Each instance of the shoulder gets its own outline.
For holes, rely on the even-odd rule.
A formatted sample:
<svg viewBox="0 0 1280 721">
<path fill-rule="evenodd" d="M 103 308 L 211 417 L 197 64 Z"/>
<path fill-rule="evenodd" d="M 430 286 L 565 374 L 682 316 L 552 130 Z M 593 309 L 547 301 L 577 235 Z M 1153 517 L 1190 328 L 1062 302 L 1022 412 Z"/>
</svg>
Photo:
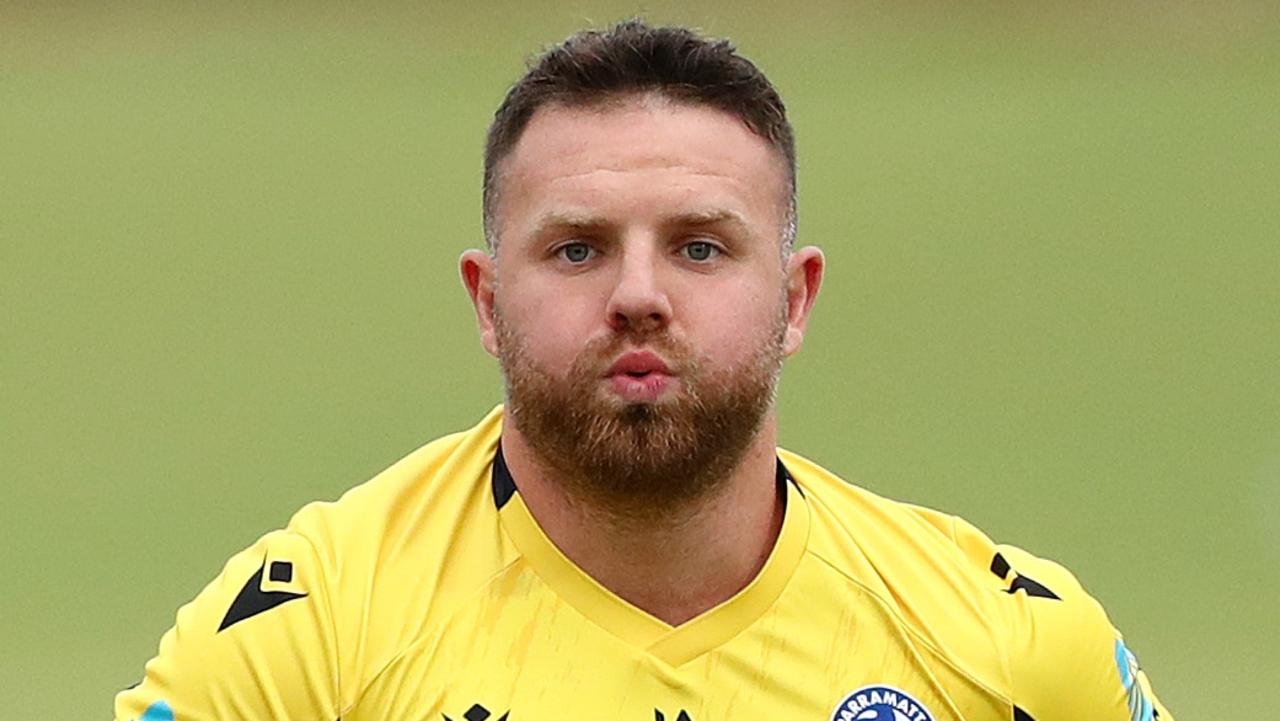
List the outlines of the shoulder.
<svg viewBox="0 0 1280 721">
<path fill-rule="evenodd" d="M 380 544 L 386 535 L 413 529 L 419 533 L 424 529 L 416 528 L 425 517 L 456 514 L 475 502 L 475 497 L 489 491 L 485 483 L 500 433 L 502 411 L 498 407 L 473 428 L 436 439 L 418 448 L 366 482 L 352 488 L 336 501 L 310 503 L 295 514 L 289 523 L 288 529 L 313 539 L 321 549 L 336 553 L 357 553 L 363 546 Z"/>
<path fill-rule="evenodd" d="M 116 696 L 116 719 L 149 718 L 164 709 L 170 718 L 207 719 L 218 709 L 234 705 L 252 714 L 266 714 L 276 698 L 289 713 L 302 717 L 323 717 L 333 714 L 338 707 L 336 660 L 329 602 L 321 567 L 310 541 L 290 531 L 273 531 L 230 559 L 220 574 L 178 612 L 174 626 L 162 637 L 156 656 L 147 663 L 142 681 Z"/>
<path fill-rule="evenodd" d="M 999 605 L 997 578 L 984 567 L 990 561 L 993 545 L 976 529 L 955 516 L 888 499 L 849 483 L 807 459 L 782 450 L 778 455 L 803 491 L 811 518 L 808 552 L 846 582 L 873 596 L 915 641 L 942 661 L 1000 695 L 1008 695 L 1006 620 Z"/>
<path fill-rule="evenodd" d="M 878 581 L 896 584 L 917 584 L 935 594 L 940 581 L 955 593 L 987 597 L 1000 601 L 1009 596 L 1078 601 L 1087 598 L 1074 576 L 1059 564 L 1037 557 L 1014 546 L 996 543 L 977 527 L 955 515 L 917 505 L 889 499 L 853 485 L 794 453 L 780 451 L 781 458 L 803 490 L 818 527 L 811 548 L 837 566 L 851 566 L 869 562 L 876 568 Z M 1007 605 L 991 607 L 1002 623 L 1007 615 Z"/>
<path fill-rule="evenodd" d="M 287 531 L 309 540 L 321 565 L 332 606 L 337 639 L 343 665 L 344 694 L 349 702 L 396 654 L 445 622 L 457 605 L 513 560 L 515 554 L 501 532 L 490 482 L 491 467 L 501 429 L 501 408 L 494 410 L 472 429 L 440 438 L 417 449 L 364 484 L 350 490 L 335 502 L 313 503 L 299 511 L 290 522 Z"/>
<path fill-rule="evenodd" d="M 850 484 L 802 457 L 783 451 L 779 455 L 803 490 L 813 516 L 810 551 L 882 600 L 918 640 L 977 681 L 1008 699 L 1021 713 L 1018 719 L 1040 721 L 1076 718 L 1128 720 L 1130 703 L 1138 709 L 1132 719 L 1149 721 L 1161 708 L 1103 609 L 1067 568 L 1011 545 L 997 543 L 964 519 L 939 511 L 887 499 Z"/>
<path fill-rule="evenodd" d="M 985 534 L 959 517 L 939 511 L 886 498 L 848 482 L 809 460 L 791 452 L 780 450 L 778 455 L 804 493 L 815 524 L 809 548 L 837 567 L 856 569 L 861 564 L 870 563 L 877 573 L 875 579 L 882 582 L 935 584 L 943 578 L 960 582 L 957 590 L 967 593 L 983 593 L 999 586 L 990 566 L 998 548 Z"/>
<path fill-rule="evenodd" d="M 335 502 L 310 504 L 295 515 L 286 529 L 269 532 L 228 562 L 222 572 L 196 598 L 181 609 L 139 685 L 118 695 L 115 710 L 120 720 L 165 711 L 178 718 L 209 718 L 217 709 L 240 708 L 260 717 L 334 718 L 343 715 L 377 673 L 432 626 L 442 624 L 458 599 L 473 591 L 506 562 L 508 547 L 498 531 L 497 514 L 487 480 L 500 425 L 501 410 L 495 410 L 473 429 L 429 443 Z"/>
</svg>

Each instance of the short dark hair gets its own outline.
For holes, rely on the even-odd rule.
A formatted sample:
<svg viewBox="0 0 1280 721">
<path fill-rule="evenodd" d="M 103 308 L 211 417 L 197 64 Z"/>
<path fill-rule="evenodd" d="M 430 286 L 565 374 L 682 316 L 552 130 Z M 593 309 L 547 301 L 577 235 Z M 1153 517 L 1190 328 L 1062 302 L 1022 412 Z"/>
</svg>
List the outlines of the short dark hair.
<svg viewBox="0 0 1280 721">
<path fill-rule="evenodd" d="M 497 238 L 494 223 L 499 163 L 512 152 L 537 108 L 553 103 L 571 106 L 589 106 L 631 94 L 653 92 L 675 101 L 708 106 L 735 116 L 781 154 L 786 166 L 788 186 L 787 218 L 783 241 L 788 247 L 794 238 L 796 171 L 794 137 L 782 100 L 773 85 L 751 61 L 740 55 L 729 40 L 706 38 L 684 27 L 653 27 L 639 19 L 630 19 L 603 30 L 590 30 L 577 33 L 534 59 L 526 73 L 509 89 L 488 130 L 484 159 L 483 204 L 485 235 L 492 249 Z"/>
</svg>

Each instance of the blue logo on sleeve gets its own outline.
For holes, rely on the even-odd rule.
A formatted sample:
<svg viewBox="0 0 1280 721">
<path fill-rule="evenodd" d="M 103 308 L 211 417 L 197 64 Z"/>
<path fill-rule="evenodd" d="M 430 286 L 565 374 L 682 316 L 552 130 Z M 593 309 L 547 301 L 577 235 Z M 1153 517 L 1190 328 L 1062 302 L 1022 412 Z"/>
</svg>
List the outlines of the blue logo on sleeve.
<svg viewBox="0 0 1280 721">
<path fill-rule="evenodd" d="M 175 721 L 175 717 L 171 708 L 164 700 L 153 702 L 136 721 Z"/>
<path fill-rule="evenodd" d="M 1115 658 L 1123 687 L 1126 693 L 1131 721 L 1154 721 L 1154 708 L 1147 697 L 1138 679 L 1138 674 L 1140 667 L 1134 654 L 1127 649 L 1122 640 L 1117 639 L 1114 648 Z"/>
<path fill-rule="evenodd" d="M 836 708 L 831 717 L 831 721 L 934 721 L 933 716 L 924 706 L 907 693 L 892 687 L 878 685 L 864 687 L 849 694 Z"/>
</svg>

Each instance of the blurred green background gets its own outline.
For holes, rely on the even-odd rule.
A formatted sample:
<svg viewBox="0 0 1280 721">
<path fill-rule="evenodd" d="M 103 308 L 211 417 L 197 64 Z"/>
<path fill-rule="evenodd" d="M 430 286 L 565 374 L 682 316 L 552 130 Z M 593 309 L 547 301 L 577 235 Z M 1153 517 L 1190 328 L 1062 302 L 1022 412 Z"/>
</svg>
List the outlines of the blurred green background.
<svg viewBox="0 0 1280 721">
<path fill-rule="evenodd" d="M 1280 163 L 1280 12 L 1271 1 L 1200 3 L 593 3 L 367 5 L 226 3 L 0 4 L 0 425 L 0 692 L 9 718 L 106 718 L 115 691 L 136 681 L 173 615 L 236 552 L 309 500 L 334 498 L 429 439 L 472 423 L 501 397 L 496 365 L 480 350 L 454 265 L 461 249 L 479 244 L 480 149 L 489 116 L 528 55 L 579 28 L 637 14 L 730 36 L 773 77 L 787 99 L 800 142 L 801 240 L 824 247 L 831 265 L 808 340 L 785 374 L 780 402 L 784 442 L 875 492 L 957 512 L 999 539 L 1065 562 L 1107 606 L 1178 719 L 1269 717 L 1280 695 Z"/>
</svg>

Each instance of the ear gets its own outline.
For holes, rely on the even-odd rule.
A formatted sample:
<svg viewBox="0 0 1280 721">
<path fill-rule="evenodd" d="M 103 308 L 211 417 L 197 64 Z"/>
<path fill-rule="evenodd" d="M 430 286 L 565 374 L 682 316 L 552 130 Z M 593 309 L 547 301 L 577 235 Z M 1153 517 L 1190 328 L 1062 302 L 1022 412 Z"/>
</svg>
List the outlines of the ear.
<svg viewBox="0 0 1280 721">
<path fill-rule="evenodd" d="M 496 358 L 498 354 L 494 316 L 495 265 L 493 257 L 481 250 L 472 249 L 464 252 L 459 259 L 459 268 L 462 281 L 474 306 L 481 343 L 485 350 Z"/>
<path fill-rule="evenodd" d="M 792 253 L 786 266 L 787 324 L 783 347 L 785 355 L 789 356 L 797 352 L 801 347 L 808 318 L 820 288 L 825 268 L 825 259 L 821 250 L 813 246 L 806 246 Z"/>
</svg>

